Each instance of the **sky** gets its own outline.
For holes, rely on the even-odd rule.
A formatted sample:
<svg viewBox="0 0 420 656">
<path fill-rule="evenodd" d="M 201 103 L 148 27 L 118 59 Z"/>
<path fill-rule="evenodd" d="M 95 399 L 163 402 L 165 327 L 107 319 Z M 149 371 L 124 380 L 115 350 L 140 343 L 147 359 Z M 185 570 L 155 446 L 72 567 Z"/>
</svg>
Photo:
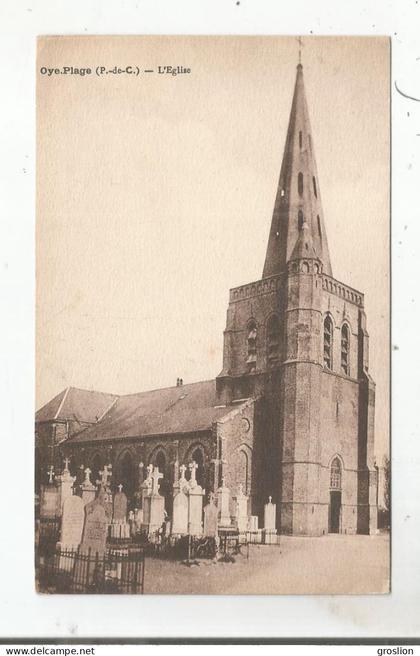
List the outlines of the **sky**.
<svg viewBox="0 0 420 656">
<path fill-rule="evenodd" d="M 37 408 L 69 385 L 121 394 L 174 385 L 178 376 L 189 382 L 214 378 L 222 369 L 222 348 L 229 288 L 261 278 L 292 98 L 299 47 L 294 37 L 46 37 L 39 41 L 37 69 Z M 327 234 L 334 277 L 364 293 L 370 344 L 370 372 L 376 382 L 376 453 L 379 461 L 388 450 L 389 382 L 389 46 L 386 38 L 354 37 L 306 37 L 302 39 L 302 61 Z M 166 65 L 190 67 L 191 74 L 89 75 L 41 75 L 40 67 L 138 67 L 142 70 Z"/>
</svg>

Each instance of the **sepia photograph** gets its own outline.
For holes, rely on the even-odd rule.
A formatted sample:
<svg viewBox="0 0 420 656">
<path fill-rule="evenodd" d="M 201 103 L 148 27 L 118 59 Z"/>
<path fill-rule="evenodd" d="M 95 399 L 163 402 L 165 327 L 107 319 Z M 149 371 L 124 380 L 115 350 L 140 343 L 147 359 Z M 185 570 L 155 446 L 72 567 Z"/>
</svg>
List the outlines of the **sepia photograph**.
<svg viewBox="0 0 420 656">
<path fill-rule="evenodd" d="M 37 45 L 36 79 L 37 149 L 36 204 L 36 405 L 34 443 L 35 589 L 46 594 L 280 595 L 360 595 L 390 593 L 391 468 L 390 449 L 390 45 L 389 37 L 298 36 L 40 36 Z"/>
</svg>

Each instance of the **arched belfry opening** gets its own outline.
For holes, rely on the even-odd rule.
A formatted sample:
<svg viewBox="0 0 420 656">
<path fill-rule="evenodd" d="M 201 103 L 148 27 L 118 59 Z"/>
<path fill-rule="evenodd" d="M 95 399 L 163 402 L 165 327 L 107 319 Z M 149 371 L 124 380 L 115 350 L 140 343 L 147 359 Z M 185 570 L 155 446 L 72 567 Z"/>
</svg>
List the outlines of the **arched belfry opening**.
<svg viewBox="0 0 420 656">
<path fill-rule="evenodd" d="M 342 466 L 339 458 L 335 457 L 331 463 L 330 474 L 330 494 L 329 517 L 329 533 L 341 533 L 341 520 L 342 498 Z"/>
</svg>

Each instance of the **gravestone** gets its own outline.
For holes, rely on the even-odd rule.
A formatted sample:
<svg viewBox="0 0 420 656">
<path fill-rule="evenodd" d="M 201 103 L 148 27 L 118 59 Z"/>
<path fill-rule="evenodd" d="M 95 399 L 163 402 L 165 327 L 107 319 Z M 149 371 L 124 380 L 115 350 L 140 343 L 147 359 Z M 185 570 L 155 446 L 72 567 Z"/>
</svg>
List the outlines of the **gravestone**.
<svg viewBox="0 0 420 656">
<path fill-rule="evenodd" d="M 112 470 L 112 465 L 104 465 L 103 470 L 99 472 L 101 479 L 97 483 L 99 484 L 99 488 L 97 500 L 103 505 L 105 510 L 107 519 L 110 524 L 112 520 L 113 510 L 113 506 L 112 495 L 110 485 L 108 480 L 112 475 L 111 468 Z"/>
<path fill-rule="evenodd" d="M 268 503 L 264 507 L 264 522 L 263 539 L 265 544 L 275 544 L 277 539 L 276 534 L 276 504 L 272 504 L 272 498 L 270 495 Z"/>
<path fill-rule="evenodd" d="M 84 504 L 81 498 L 77 494 L 65 499 L 62 512 L 61 533 L 60 540 L 57 544 L 57 548 L 64 553 L 60 554 L 59 564 L 59 568 L 69 572 L 72 569 L 74 562 L 72 555 L 65 555 L 69 551 L 75 552 L 78 548 L 82 538 L 85 517 Z"/>
<path fill-rule="evenodd" d="M 248 525 L 248 516 L 247 512 L 248 502 L 248 497 L 243 494 L 243 485 L 239 485 L 239 489 L 238 493 L 235 498 L 235 519 L 237 528 L 239 532 L 246 532 Z"/>
<path fill-rule="evenodd" d="M 85 478 L 81 486 L 83 504 L 86 505 L 95 499 L 96 493 L 96 487 L 90 480 L 91 469 L 87 468 L 84 471 Z"/>
<path fill-rule="evenodd" d="M 128 504 L 127 497 L 122 490 L 123 485 L 119 485 L 119 491 L 115 494 L 113 502 L 113 523 L 125 523 L 127 518 L 127 508 Z"/>
<path fill-rule="evenodd" d="M 104 555 L 108 528 L 108 522 L 104 506 L 97 500 L 95 500 L 85 506 L 85 519 L 81 545 L 81 549 L 86 553 L 90 548 L 92 555 L 97 553 L 101 556 Z"/>
<path fill-rule="evenodd" d="M 231 527 L 230 506 L 230 492 L 229 488 L 225 484 L 225 480 L 223 477 L 222 482 L 222 486 L 217 490 L 218 498 L 218 514 L 219 526 L 224 527 Z"/>
<path fill-rule="evenodd" d="M 180 490 L 174 498 L 173 503 L 173 508 L 172 529 L 171 531 L 172 535 L 184 535 L 188 533 L 188 498 L 184 491 Z"/>
<path fill-rule="evenodd" d="M 63 506 L 65 499 L 73 495 L 73 485 L 76 479 L 77 478 L 72 476 L 68 467 L 70 462 L 68 458 L 65 458 L 64 463 L 64 469 L 61 475 L 56 478 L 58 486 L 60 496 L 60 500 L 61 510 L 62 511 Z"/>
<path fill-rule="evenodd" d="M 145 494 L 143 498 L 143 519 L 142 530 L 149 534 L 155 532 L 161 528 L 164 520 L 164 506 L 165 500 L 159 493 L 159 481 L 163 476 L 163 474 L 159 472 L 159 468 L 149 465 L 148 470 L 150 481 L 147 487 L 148 494 Z"/>
<path fill-rule="evenodd" d="M 214 501 L 214 495 L 211 493 L 209 502 L 204 508 L 204 535 L 207 537 L 217 537 L 218 533 L 218 510 L 216 505 Z"/>
<path fill-rule="evenodd" d="M 196 478 L 196 473 L 197 465 L 194 461 L 189 465 L 190 473 L 189 487 L 187 496 L 188 500 L 188 533 L 191 535 L 198 536 L 202 535 L 203 529 L 202 519 L 203 511 L 203 499 L 205 492 L 197 483 Z"/>
<path fill-rule="evenodd" d="M 52 519 L 58 517 L 61 513 L 60 496 L 59 491 L 55 484 L 51 482 L 51 484 L 41 486 L 40 503 L 40 519 Z"/>
<path fill-rule="evenodd" d="M 272 504 L 272 498 L 270 495 L 268 503 L 264 507 L 264 530 L 276 531 L 276 504 Z"/>
<path fill-rule="evenodd" d="M 258 516 L 254 515 L 250 515 L 248 519 L 248 531 L 253 532 L 259 531 L 258 530 Z"/>
</svg>

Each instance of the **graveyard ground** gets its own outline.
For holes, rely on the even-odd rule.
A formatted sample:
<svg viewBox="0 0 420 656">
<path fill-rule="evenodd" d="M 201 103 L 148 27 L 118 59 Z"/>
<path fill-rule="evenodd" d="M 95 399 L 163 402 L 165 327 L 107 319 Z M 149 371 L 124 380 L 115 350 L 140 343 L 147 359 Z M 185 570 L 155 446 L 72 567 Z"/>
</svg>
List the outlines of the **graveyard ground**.
<svg viewBox="0 0 420 656">
<path fill-rule="evenodd" d="M 144 594 L 353 594 L 386 593 L 389 588 L 389 550 L 390 542 L 388 533 L 374 536 L 364 536 L 330 535 L 319 538 L 297 537 L 283 537 L 280 546 L 250 545 L 249 561 L 244 548 L 244 555 L 235 556 L 235 563 L 214 563 L 210 561 L 200 561 L 200 565 L 187 566 L 180 563 L 151 558 L 146 559 Z"/>
</svg>

